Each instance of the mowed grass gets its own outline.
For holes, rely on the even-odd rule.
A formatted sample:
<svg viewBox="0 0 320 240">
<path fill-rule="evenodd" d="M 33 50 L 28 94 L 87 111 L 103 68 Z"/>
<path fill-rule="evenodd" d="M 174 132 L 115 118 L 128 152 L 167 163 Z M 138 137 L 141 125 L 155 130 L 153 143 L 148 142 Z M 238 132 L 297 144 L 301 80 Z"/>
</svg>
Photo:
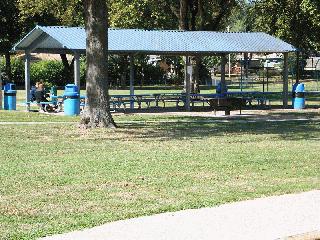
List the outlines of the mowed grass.
<svg viewBox="0 0 320 240">
<path fill-rule="evenodd" d="M 208 207 L 230 202 L 266 196 L 320 189 L 320 128 L 319 113 L 294 113 L 295 117 L 310 118 L 306 121 L 286 121 L 282 122 L 252 121 L 233 119 L 225 122 L 208 118 L 192 117 L 146 116 L 126 115 L 114 116 L 120 128 L 114 130 L 108 129 L 80 130 L 77 126 L 78 118 L 57 117 L 52 119 L 37 113 L 8 112 L 0 111 L 0 122 L 48 121 L 52 123 L 37 125 L 18 124 L 12 125 L 1 125 L 0 152 L 0 239 L 33 239 L 44 236 L 90 227 L 117 220 L 183 209 Z M 276 118 L 286 117 L 286 113 L 277 113 Z"/>
</svg>

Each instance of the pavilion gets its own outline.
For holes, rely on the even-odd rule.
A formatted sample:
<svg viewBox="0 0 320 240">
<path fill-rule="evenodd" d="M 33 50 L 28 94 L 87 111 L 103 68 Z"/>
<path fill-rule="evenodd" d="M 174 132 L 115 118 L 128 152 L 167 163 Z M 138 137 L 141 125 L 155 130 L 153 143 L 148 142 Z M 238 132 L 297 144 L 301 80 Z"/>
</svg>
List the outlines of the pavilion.
<svg viewBox="0 0 320 240">
<path fill-rule="evenodd" d="M 288 53 L 297 51 L 295 47 L 279 39 L 265 33 L 259 32 L 223 32 L 201 31 L 158 30 L 124 29 L 116 29 L 110 28 L 108 31 L 108 50 L 110 54 L 125 54 L 130 56 L 130 95 L 134 95 L 134 63 L 133 58 L 135 54 L 155 55 L 185 56 L 185 78 L 186 100 L 186 110 L 190 111 L 190 85 L 192 77 L 189 70 L 191 65 L 190 56 L 198 56 L 221 55 L 221 84 L 225 86 L 225 72 L 226 56 L 231 53 L 283 53 L 284 62 L 283 81 L 283 106 L 288 107 Z M 33 30 L 28 33 L 23 39 L 14 46 L 13 51 L 25 51 L 25 78 L 26 102 L 30 101 L 30 59 L 31 53 L 73 54 L 75 60 L 74 69 L 74 83 L 80 88 L 80 55 L 85 54 L 86 48 L 86 36 L 85 29 L 81 27 L 47 26 L 36 26 Z"/>
</svg>

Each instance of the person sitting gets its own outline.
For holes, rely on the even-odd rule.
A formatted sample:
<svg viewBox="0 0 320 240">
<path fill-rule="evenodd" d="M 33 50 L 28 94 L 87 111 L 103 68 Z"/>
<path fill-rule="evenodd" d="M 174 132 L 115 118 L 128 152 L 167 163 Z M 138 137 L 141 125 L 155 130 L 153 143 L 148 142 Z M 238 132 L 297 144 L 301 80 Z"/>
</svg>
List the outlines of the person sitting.
<svg viewBox="0 0 320 240">
<path fill-rule="evenodd" d="M 32 86 L 30 92 L 30 101 L 32 102 L 36 101 L 36 98 L 35 93 L 38 87 L 39 83 L 40 82 L 36 82 L 35 86 Z"/>
<path fill-rule="evenodd" d="M 38 86 L 34 94 L 35 96 L 35 98 L 36 102 L 41 106 L 40 111 L 45 111 L 46 105 L 47 104 L 40 104 L 42 102 L 48 102 L 47 95 L 45 91 L 44 84 L 42 83 L 38 83 Z"/>
</svg>

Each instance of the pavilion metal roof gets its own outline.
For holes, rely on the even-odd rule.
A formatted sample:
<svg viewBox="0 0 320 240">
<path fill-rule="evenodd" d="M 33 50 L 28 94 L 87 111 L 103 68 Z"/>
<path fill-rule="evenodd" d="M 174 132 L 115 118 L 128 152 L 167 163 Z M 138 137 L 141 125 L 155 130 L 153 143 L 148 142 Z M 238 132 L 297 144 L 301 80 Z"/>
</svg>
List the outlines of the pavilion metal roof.
<svg viewBox="0 0 320 240">
<path fill-rule="evenodd" d="M 279 39 L 265 33 L 259 32 L 223 32 L 201 31 L 156 30 L 126 29 L 111 29 L 108 29 L 108 49 L 110 53 L 123 53 L 132 54 L 136 53 L 177 55 L 204 54 L 208 55 L 218 53 L 242 53 L 246 52 L 259 53 L 279 53 L 296 51 L 295 47 Z M 84 53 L 86 46 L 86 38 L 85 29 L 80 27 L 48 26 L 50 27 L 36 26 L 33 30 L 26 35 L 23 39 L 14 46 L 13 51 L 25 51 L 51 53 L 70 53 L 77 52 Z"/>
</svg>

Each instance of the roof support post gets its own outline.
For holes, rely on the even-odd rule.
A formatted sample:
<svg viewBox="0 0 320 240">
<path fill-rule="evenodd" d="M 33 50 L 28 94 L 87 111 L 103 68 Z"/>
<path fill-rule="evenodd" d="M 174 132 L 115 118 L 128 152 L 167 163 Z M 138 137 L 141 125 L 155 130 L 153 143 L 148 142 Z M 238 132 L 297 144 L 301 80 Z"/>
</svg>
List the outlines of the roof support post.
<svg viewBox="0 0 320 240">
<path fill-rule="evenodd" d="M 300 52 L 298 51 L 296 51 L 296 83 L 299 83 L 300 79 Z"/>
<path fill-rule="evenodd" d="M 77 52 L 75 52 L 74 55 L 74 83 L 78 88 L 79 94 L 80 92 L 80 54 Z"/>
<path fill-rule="evenodd" d="M 185 56 L 185 65 L 184 70 L 185 74 L 184 78 L 185 77 L 184 81 L 185 85 L 185 92 L 186 96 L 185 105 L 185 109 L 186 111 L 190 111 L 190 99 L 191 85 L 192 69 L 192 65 L 189 63 L 191 63 L 190 58 L 189 56 Z"/>
<path fill-rule="evenodd" d="M 30 68 L 31 56 L 30 52 L 26 51 L 25 54 L 25 88 L 26 106 L 26 110 L 29 111 L 30 111 Z"/>
<path fill-rule="evenodd" d="M 248 79 L 248 74 L 249 64 L 249 60 L 248 53 L 244 53 L 244 62 L 245 74 L 245 78 Z"/>
<path fill-rule="evenodd" d="M 286 108 L 288 107 L 288 53 L 284 53 L 283 56 L 284 56 L 283 73 L 283 107 Z"/>
<path fill-rule="evenodd" d="M 221 56 L 221 94 L 224 94 L 226 92 L 226 88 L 225 73 L 225 68 L 227 61 L 226 55 L 224 54 L 222 55 Z"/>
<path fill-rule="evenodd" d="M 134 56 L 132 55 L 130 55 L 130 109 L 134 109 L 134 98 L 133 100 L 134 92 Z"/>
</svg>

